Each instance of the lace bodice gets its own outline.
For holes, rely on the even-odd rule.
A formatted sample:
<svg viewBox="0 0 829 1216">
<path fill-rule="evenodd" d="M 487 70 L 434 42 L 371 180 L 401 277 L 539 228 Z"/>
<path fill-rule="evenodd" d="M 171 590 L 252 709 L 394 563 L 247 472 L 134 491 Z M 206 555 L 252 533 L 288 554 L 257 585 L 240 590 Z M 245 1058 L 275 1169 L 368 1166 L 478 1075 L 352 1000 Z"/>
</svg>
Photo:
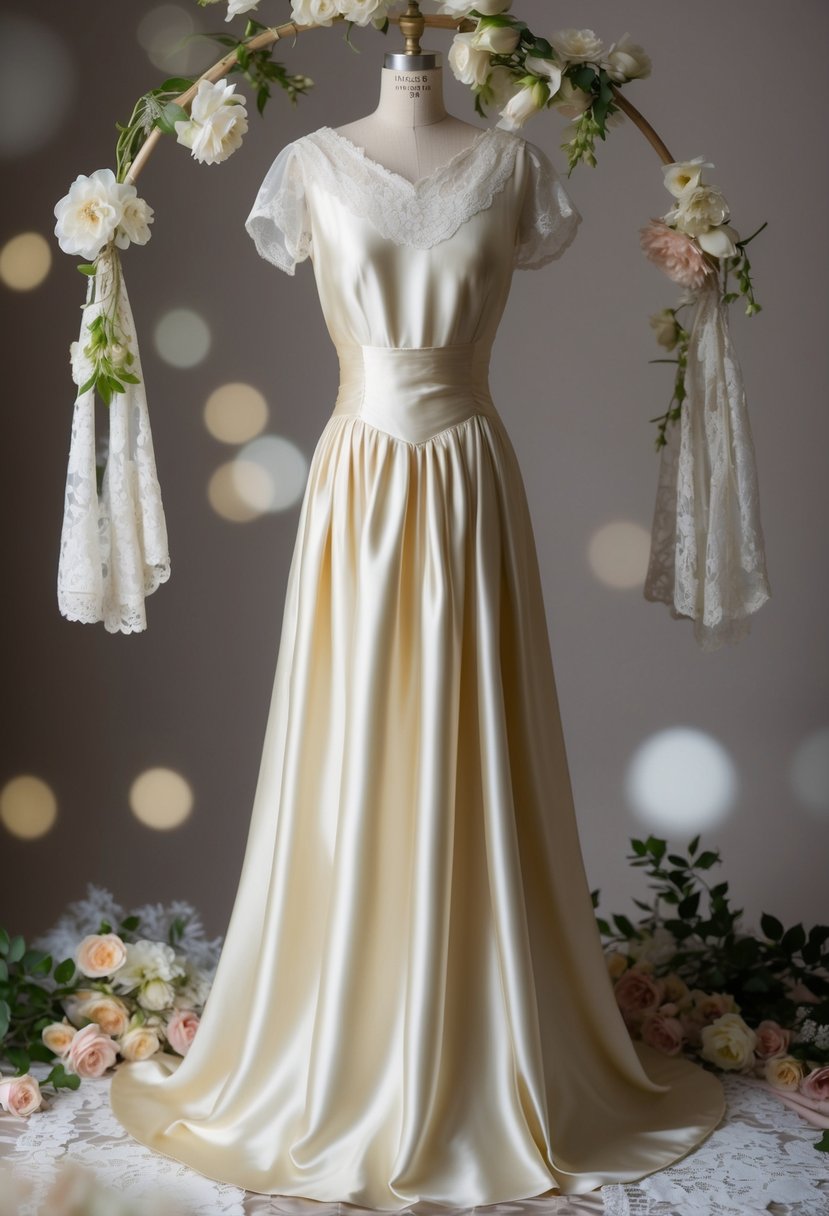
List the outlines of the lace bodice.
<svg viewBox="0 0 829 1216">
<path fill-rule="evenodd" d="M 545 153 L 519 135 L 496 128 L 481 129 L 469 145 L 431 173 L 413 183 L 370 158 L 365 151 L 331 127 L 322 127 L 283 147 L 261 185 L 245 225 L 261 256 L 291 275 L 306 257 L 312 259 L 323 313 L 335 346 L 432 347 L 482 341 L 491 344 L 502 314 L 514 268 L 536 268 L 560 256 L 574 237 L 581 219 Z"/>
</svg>

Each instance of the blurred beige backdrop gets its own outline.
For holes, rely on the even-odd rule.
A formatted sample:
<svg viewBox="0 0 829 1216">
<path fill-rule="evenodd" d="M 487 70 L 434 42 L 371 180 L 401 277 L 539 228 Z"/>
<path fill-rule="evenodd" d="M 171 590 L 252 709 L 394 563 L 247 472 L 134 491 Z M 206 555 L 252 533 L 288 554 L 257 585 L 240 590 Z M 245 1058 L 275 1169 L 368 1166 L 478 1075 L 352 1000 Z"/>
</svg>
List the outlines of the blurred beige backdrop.
<svg viewBox="0 0 829 1216">
<path fill-rule="evenodd" d="M 250 126 L 241 149 L 221 166 L 201 165 L 165 138 L 138 184 L 155 213 L 151 242 L 122 256 L 139 336 L 172 554 L 172 580 L 148 600 L 149 629 L 129 638 L 61 619 L 54 593 L 73 396 L 68 357 L 87 285 L 53 237 L 53 207 L 77 175 L 114 164 L 115 122 L 127 120 L 136 97 L 174 72 L 196 73 L 217 57 L 213 43 L 195 41 L 191 59 L 165 59 L 159 49 L 188 28 L 227 31 L 224 5 L 21 1 L 3 5 L 1 253 L 21 233 L 41 233 L 53 253 L 48 274 L 28 291 L 0 283 L 5 314 L 2 653 L 5 717 L 0 754 L 0 924 L 30 935 L 45 929 L 93 880 L 126 905 L 178 897 L 194 902 L 211 934 L 225 931 L 238 878 L 260 758 L 304 472 L 337 393 L 337 361 L 319 311 L 310 261 L 291 279 L 260 259 L 242 225 L 265 172 L 283 144 L 321 125 L 341 125 L 375 108 L 384 49 L 399 47 L 399 32 L 355 31 L 350 50 L 341 27 L 306 35 L 276 56 L 316 82 L 294 110 L 277 89 L 261 119 L 246 85 Z M 822 0 L 681 2 L 516 0 L 513 8 L 537 33 L 589 25 L 609 42 L 628 30 L 654 58 L 653 76 L 627 88 L 679 158 L 706 154 L 743 236 L 767 219 L 770 227 L 750 249 L 763 313 L 749 321 L 736 304 L 732 321 L 750 402 L 773 598 L 739 646 L 704 655 L 688 626 L 642 598 L 641 587 L 657 478 L 653 418 L 668 404 L 673 368 L 661 365 L 647 317 L 679 294 L 639 252 L 637 229 L 669 204 L 657 156 L 628 122 L 610 134 L 595 170 L 580 166 L 567 185 L 586 222 L 565 258 L 535 273 L 517 274 L 492 361 L 492 391 L 521 460 L 533 517 L 585 861 L 603 911 L 627 911 L 644 887 L 624 860 L 630 836 L 655 832 L 681 847 L 697 830 L 726 860 L 711 876 L 727 879 L 750 924 L 766 909 L 786 920 L 825 920 L 829 825 L 829 706 L 827 702 L 827 313 L 826 136 L 813 70 L 829 56 L 829 9 Z M 289 504 L 245 523 L 224 519 L 207 498 L 210 480 L 245 447 L 219 441 L 205 426 L 205 405 L 215 390 L 237 381 L 253 387 L 266 401 L 267 416 L 254 457 L 276 461 L 277 480 L 300 479 Z M 564 170 L 561 118 L 551 110 L 524 130 Z M 474 123 L 472 96 L 444 68 L 447 108 Z M 289 17 L 289 0 L 261 0 L 259 18 L 274 23 Z M 184 814 L 176 827 L 150 826 L 141 819 L 146 805 L 158 816 Z M 177 773 L 157 787 L 135 779 L 156 768 Z M 428 31 L 425 45 L 447 52 L 452 35 Z M 25 840 L 41 806 L 46 830 Z"/>
</svg>

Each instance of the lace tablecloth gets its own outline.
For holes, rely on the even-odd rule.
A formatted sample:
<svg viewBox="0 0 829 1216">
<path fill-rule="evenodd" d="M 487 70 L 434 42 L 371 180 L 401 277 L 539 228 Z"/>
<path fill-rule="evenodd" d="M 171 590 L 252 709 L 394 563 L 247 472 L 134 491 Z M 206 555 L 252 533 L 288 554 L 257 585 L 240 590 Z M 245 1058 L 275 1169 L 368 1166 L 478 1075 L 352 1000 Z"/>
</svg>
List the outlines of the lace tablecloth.
<svg viewBox="0 0 829 1216">
<path fill-rule="evenodd" d="M 261 1195 L 211 1180 L 172 1159 L 153 1152 L 131 1138 L 116 1121 L 108 1104 L 109 1078 L 84 1079 L 77 1091 L 63 1090 L 50 1100 L 52 1106 L 22 1119 L 0 1111 L 0 1216 L 85 1216 L 94 1212 L 113 1216 L 291 1216 L 358 1216 L 363 1210 L 349 1204 Z M 605 1216 L 801 1216 L 829 1215 L 829 1159 L 813 1146 L 819 1134 L 752 1077 L 726 1074 L 722 1077 L 727 1100 L 727 1117 L 702 1145 L 677 1163 L 634 1184 L 607 1186 L 583 1196 L 533 1199 L 467 1209 L 491 1216 L 576 1216 L 583 1213 Z M 447 1216 L 447 1208 L 419 1203 L 404 1211 Z M 80 1178 L 91 1193 L 99 1189 L 104 1195 L 82 1201 Z M 35 1064 L 31 1071 L 42 1080 L 49 1068 Z M 73 1196 L 68 1178 L 75 1178 Z"/>
</svg>

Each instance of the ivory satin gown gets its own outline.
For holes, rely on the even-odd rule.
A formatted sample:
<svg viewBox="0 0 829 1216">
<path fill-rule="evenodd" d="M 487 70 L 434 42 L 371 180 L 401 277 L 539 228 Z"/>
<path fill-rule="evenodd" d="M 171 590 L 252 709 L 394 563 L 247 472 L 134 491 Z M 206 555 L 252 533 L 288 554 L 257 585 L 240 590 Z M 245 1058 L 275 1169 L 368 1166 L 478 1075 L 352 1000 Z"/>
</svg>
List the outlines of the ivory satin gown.
<svg viewBox="0 0 829 1216">
<path fill-rule="evenodd" d="M 113 1113 L 134 1138 L 210 1177 L 254 1191 L 393 1210 L 416 1204 L 468 1207 L 635 1180 L 685 1155 L 713 1129 L 725 1111 L 722 1086 L 712 1072 L 632 1042 L 612 993 L 580 850 L 531 520 L 517 457 L 488 387 L 488 358 L 516 268 L 539 267 L 562 254 L 580 220 L 544 151 L 515 133 L 485 127 L 463 151 L 415 184 L 377 163 L 337 131 L 325 126 L 283 147 L 262 183 L 246 225 L 260 255 L 288 273 L 310 256 L 326 325 L 340 357 L 340 389 L 312 456 L 288 580 L 273 694 L 241 875 L 214 982 L 189 1053 L 119 1064 L 110 1089 Z"/>
</svg>

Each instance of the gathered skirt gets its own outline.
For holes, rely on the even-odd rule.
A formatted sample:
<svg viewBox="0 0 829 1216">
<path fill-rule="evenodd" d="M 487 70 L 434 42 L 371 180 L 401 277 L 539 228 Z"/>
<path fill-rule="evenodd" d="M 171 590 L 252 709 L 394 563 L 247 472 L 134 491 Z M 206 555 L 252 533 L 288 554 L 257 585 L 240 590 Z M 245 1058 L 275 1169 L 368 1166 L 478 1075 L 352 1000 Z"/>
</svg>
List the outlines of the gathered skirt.
<svg viewBox="0 0 829 1216">
<path fill-rule="evenodd" d="M 185 1058 L 162 1055 L 118 1065 L 112 1081 L 112 1111 L 134 1138 L 210 1177 L 254 1191 L 393 1210 L 421 1203 L 466 1207 L 635 1180 L 686 1154 L 719 1123 L 725 1106 L 720 1080 L 692 1062 L 632 1042 L 613 996 L 581 854 L 530 513 L 516 454 L 495 408 L 474 411 L 416 442 L 391 433 L 354 410 L 335 411 L 325 424 L 311 461 L 288 579 L 272 700 L 241 875 L 215 978 L 194 1040 Z"/>
</svg>

